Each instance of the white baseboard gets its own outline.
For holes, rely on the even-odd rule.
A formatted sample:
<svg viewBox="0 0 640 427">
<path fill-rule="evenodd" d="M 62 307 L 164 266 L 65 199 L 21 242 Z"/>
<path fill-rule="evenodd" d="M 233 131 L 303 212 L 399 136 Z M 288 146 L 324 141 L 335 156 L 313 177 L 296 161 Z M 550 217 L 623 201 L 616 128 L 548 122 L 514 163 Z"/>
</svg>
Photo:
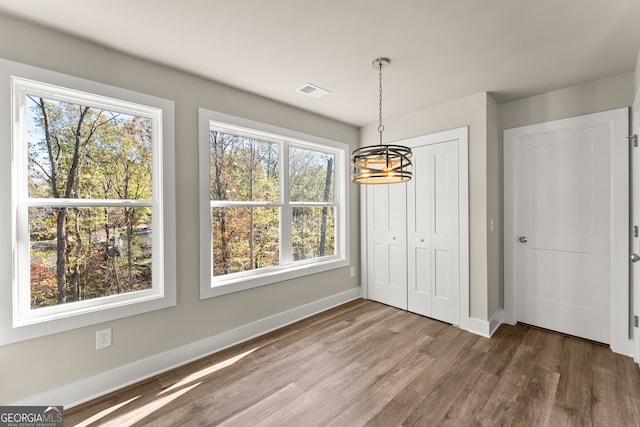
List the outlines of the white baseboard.
<svg viewBox="0 0 640 427">
<path fill-rule="evenodd" d="M 361 293 L 360 287 L 349 290 L 251 323 L 159 354 L 154 355 L 108 371 L 11 403 L 11 405 L 49 405 L 54 403 L 69 408 L 80 404 L 121 388 L 209 355 L 239 343 L 269 332 L 360 297 Z"/>
<path fill-rule="evenodd" d="M 465 325 L 465 329 L 470 332 L 489 338 L 493 335 L 498 328 L 503 322 L 503 310 L 501 309 L 494 313 L 492 317 L 487 321 L 474 318 L 469 318 Z"/>
</svg>

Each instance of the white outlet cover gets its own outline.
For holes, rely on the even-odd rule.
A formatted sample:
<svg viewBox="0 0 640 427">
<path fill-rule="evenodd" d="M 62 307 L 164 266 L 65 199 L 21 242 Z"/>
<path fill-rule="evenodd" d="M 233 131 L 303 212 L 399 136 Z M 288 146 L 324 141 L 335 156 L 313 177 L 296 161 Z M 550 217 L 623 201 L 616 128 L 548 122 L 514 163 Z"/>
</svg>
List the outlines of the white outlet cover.
<svg viewBox="0 0 640 427">
<path fill-rule="evenodd" d="M 96 331 L 96 350 L 102 349 L 111 346 L 112 342 L 112 328 L 108 328 L 102 330 Z"/>
</svg>

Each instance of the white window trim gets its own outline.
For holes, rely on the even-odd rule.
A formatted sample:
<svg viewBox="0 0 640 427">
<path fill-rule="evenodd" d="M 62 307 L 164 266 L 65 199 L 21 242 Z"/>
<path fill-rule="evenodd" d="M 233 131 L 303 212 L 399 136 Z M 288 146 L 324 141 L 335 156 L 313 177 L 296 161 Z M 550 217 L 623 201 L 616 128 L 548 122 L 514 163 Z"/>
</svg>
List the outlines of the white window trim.
<svg viewBox="0 0 640 427">
<path fill-rule="evenodd" d="M 0 152 L 0 187 L 8 194 L 11 188 L 11 209 L 0 214 L 0 233 L 13 238 L 1 241 L 0 250 L 0 345 L 65 331 L 173 306 L 176 302 L 175 232 L 174 105 L 171 101 L 11 61 L 0 59 L 0 99 L 11 100 L 0 104 L 0 149 L 5 151 Z M 27 206 L 33 204 L 20 189 L 25 186 L 26 146 L 18 140 L 26 130 L 19 128 L 25 113 L 23 100 L 25 87 L 32 94 L 39 94 L 47 98 L 61 99 L 63 93 L 69 102 L 78 102 L 78 97 L 93 105 L 116 111 L 133 113 L 154 119 L 153 140 L 153 195 L 152 214 L 154 229 L 163 230 L 152 234 L 154 283 L 151 289 L 31 310 L 28 303 L 29 286 L 19 282 L 17 277 L 28 277 L 29 260 L 24 260 L 25 252 L 28 256 L 28 230 L 24 230 L 24 218 Z M 62 200 L 47 201 L 53 205 L 67 202 L 84 206 L 103 205 L 106 201 L 78 200 Z M 112 200 L 107 203 L 114 206 L 132 205 L 122 200 Z M 151 201 L 134 201 L 148 206 Z"/>
<path fill-rule="evenodd" d="M 200 211 L 199 219 L 200 233 L 200 298 L 204 299 L 240 291 L 344 267 L 349 265 L 349 199 L 347 179 L 349 175 L 347 158 L 349 145 L 338 142 L 243 118 L 199 108 L 199 189 Z M 209 133 L 212 127 L 246 135 L 254 135 L 260 139 L 279 141 L 286 140 L 293 145 L 317 150 L 321 146 L 335 154 L 335 170 L 342 172 L 335 174 L 336 239 L 336 254 L 318 259 L 301 261 L 291 264 L 232 274 L 222 277 L 214 277 L 212 270 L 212 241 L 209 163 Z M 280 183 L 281 189 L 288 188 L 288 174 L 284 174 Z M 282 236 L 281 244 L 287 244 L 286 237 Z M 274 203 L 273 206 L 280 206 L 282 203 Z M 294 203 L 301 206 L 305 203 Z M 288 194 L 282 190 L 280 194 Z"/>
</svg>

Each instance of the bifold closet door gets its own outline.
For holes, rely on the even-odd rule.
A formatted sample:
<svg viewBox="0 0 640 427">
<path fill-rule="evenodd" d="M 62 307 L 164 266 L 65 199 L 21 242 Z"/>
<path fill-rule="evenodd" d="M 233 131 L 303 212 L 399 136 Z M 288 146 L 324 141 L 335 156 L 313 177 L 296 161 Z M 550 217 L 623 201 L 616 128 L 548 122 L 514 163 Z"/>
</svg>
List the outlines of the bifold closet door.
<svg viewBox="0 0 640 427">
<path fill-rule="evenodd" d="M 394 184 L 390 185 L 367 185 L 367 247 L 368 298 L 380 302 L 403 309 L 407 310 L 407 272 L 406 207 L 406 184 Z"/>
<path fill-rule="evenodd" d="M 407 185 L 407 218 L 408 310 L 423 315 L 454 324 L 459 324 L 459 212 L 458 193 L 459 189 L 458 158 L 458 140 L 454 140 L 435 144 L 413 147 L 414 177 Z"/>
</svg>

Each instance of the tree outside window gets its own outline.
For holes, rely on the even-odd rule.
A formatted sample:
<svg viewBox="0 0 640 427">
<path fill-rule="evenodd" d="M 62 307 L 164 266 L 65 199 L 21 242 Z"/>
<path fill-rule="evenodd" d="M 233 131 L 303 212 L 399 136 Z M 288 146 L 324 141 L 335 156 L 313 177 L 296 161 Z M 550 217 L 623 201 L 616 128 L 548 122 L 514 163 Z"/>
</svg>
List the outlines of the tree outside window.
<svg viewBox="0 0 640 427">
<path fill-rule="evenodd" d="M 313 260 L 336 255 L 336 183 L 335 152 L 311 144 L 299 145 L 288 140 L 229 131 L 224 129 L 212 128 L 209 133 L 209 189 L 212 238 L 211 257 L 213 277 L 218 277 L 257 270 L 293 265 L 297 262 Z"/>
<path fill-rule="evenodd" d="M 33 95 L 26 95 L 28 170 L 28 214 L 30 249 L 31 309 L 147 289 L 152 285 L 151 209 L 152 189 L 152 126 L 149 118 Z M 118 201 L 128 201 L 123 205 L 118 207 Z"/>
</svg>

